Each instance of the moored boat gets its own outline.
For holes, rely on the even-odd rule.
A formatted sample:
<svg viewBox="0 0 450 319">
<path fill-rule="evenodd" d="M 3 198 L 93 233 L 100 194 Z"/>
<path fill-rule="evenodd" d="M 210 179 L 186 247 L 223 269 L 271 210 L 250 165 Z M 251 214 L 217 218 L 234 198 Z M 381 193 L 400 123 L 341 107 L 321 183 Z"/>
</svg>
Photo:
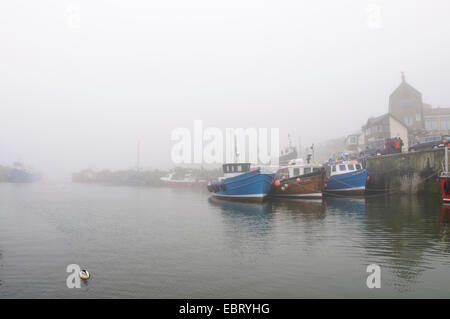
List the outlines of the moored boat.
<svg viewBox="0 0 450 319">
<path fill-rule="evenodd" d="M 39 176 L 30 169 L 26 167 L 21 163 L 19 162 L 15 162 L 12 167 L 9 174 L 9 181 L 15 183 L 22 183 L 33 182 L 37 180 Z"/>
<path fill-rule="evenodd" d="M 165 186 L 172 187 L 191 187 L 202 186 L 206 185 L 206 181 L 195 178 L 192 173 L 187 173 L 183 175 L 185 176 L 178 176 L 176 175 L 180 175 L 175 172 L 171 172 L 165 177 L 161 177 L 160 179 L 164 184 Z"/>
<path fill-rule="evenodd" d="M 223 172 L 224 176 L 219 178 L 219 180 L 208 183 L 208 191 L 210 191 L 212 196 L 219 198 L 226 199 L 248 201 L 254 201 L 258 202 L 263 201 L 270 191 L 275 175 L 271 170 L 261 167 L 254 167 L 252 168 L 250 163 L 228 163 L 223 165 Z"/>
<path fill-rule="evenodd" d="M 356 195 L 362 195 L 365 193 L 367 178 L 368 180 L 368 171 L 367 167 L 363 167 L 362 163 L 357 160 L 347 160 L 343 161 L 338 161 L 327 163 L 327 174 L 326 181 L 324 185 L 324 194 Z"/>
<path fill-rule="evenodd" d="M 444 171 L 441 172 L 439 176 L 442 198 L 444 202 L 445 203 L 450 204 L 450 173 L 448 167 L 448 144 L 445 144 L 444 155 L 445 160 L 445 164 Z"/>
<path fill-rule="evenodd" d="M 314 199 L 322 198 L 322 193 L 324 181 L 324 170 L 322 166 L 318 164 L 304 163 L 302 159 L 297 159 L 290 162 L 290 165 L 282 167 L 278 170 L 276 180 L 275 180 L 271 190 L 271 196 L 289 198 Z"/>
</svg>

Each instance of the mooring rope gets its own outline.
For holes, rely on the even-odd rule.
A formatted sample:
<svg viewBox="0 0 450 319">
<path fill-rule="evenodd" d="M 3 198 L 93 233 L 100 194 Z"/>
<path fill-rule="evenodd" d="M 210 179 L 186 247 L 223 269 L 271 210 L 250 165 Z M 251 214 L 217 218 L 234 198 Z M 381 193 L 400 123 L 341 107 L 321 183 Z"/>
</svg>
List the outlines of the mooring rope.
<svg viewBox="0 0 450 319">
<path fill-rule="evenodd" d="M 382 188 L 378 189 L 374 188 L 367 188 L 364 190 L 369 191 L 383 192 L 382 194 L 378 194 L 366 195 L 363 197 L 382 196 L 387 194 L 391 194 L 401 192 L 401 187 L 398 187 L 394 188 Z M 438 176 L 438 172 L 430 175 L 422 179 L 417 185 L 423 184 L 424 183 L 429 179 L 433 177 Z M 346 195 L 335 194 L 329 193 L 326 191 L 324 191 L 325 194 L 330 195 L 332 196 L 337 195 L 337 197 L 346 197 Z M 352 187 L 354 186 L 342 181 L 338 180 L 341 183 L 347 186 Z"/>
</svg>

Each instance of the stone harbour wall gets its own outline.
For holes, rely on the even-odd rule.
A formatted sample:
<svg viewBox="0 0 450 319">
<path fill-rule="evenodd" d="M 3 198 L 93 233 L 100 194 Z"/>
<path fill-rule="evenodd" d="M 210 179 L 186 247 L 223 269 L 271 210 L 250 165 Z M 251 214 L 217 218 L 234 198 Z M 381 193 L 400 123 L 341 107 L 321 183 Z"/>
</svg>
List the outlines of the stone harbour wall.
<svg viewBox="0 0 450 319">
<path fill-rule="evenodd" d="M 366 187 L 367 193 L 392 192 L 415 194 L 440 194 L 440 189 L 438 177 L 440 172 L 444 169 L 444 149 L 425 151 L 387 155 L 367 158 L 365 162 L 368 168 L 370 178 L 367 183 Z"/>
</svg>

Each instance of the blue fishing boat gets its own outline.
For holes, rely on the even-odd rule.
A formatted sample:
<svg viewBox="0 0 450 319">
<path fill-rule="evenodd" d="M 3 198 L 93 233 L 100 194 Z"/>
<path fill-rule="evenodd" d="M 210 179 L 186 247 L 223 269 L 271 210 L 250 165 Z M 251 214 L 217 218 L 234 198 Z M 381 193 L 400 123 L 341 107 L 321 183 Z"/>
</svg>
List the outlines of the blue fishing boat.
<svg viewBox="0 0 450 319">
<path fill-rule="evenodd" d="M 32 182 L 36 180 L 37 178 L 36 174 L 31 171 L 30 169 L 26 168 L 23 164 L 19 162 L 15 162 L 10 170 L 10 181 L 14 183 L 23 183 Z"/>
<path fill-rule="evenodd" d="M 251 168 L 251 163 L 229 163 L 223 165 L 223 172 L 224 176 L 217 181 L 209 182 L 207 187 L 213 196 L 218 198 L 248 201 L 263 201 L 270 191 L 275 175 L 274 173 L 266 168 L 260 167 Z"/>
<path fill-rule="evenodd" d="M 326 181 L 324 185 L 324 194 L 360 195 L 365 194 L 366 182 L 368 178 L 368 171 L 367 167 L 364 168 L 361 162 L 357 160 L 349 160 L 345 161 L 338 161 L 327 163 L 327 174 Z"/>
</svg>

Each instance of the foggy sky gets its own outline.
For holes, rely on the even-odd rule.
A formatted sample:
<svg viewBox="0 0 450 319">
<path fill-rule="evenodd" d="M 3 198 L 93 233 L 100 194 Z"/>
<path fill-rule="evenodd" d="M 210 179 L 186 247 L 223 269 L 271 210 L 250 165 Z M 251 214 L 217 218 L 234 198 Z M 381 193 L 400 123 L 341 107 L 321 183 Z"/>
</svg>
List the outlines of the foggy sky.
<svg viewBox="0 0 450 319">
<path fill-rule="evenodd" d="M 192 128 L 193 120 L 200 119 L 205 127 L 280 127 L 281 145 L 286 145 L 288 132 L 296 146 L 301 135 L 302 146 L 358 131 L 370 116 L 377 116 L 388 112 L 388 95 L 400 84 L 400 72 L 404 71 L 408 82 L 423 93 L 424 102 L 450 108 L 450 18 L 450 1 L 420 1 L 336 1 L 193 0 L 161 1 L 30 1 L 2 1 L 0 9 L 0 166 L 19 160 L 43 172 L 46 178 L 69 178 L 72 171 L 88 167 L 96 169 L 128 169 L 136 166 L 136 144 L 140 139 L 142 168 L 168 168 L 173 166 L 170 160 L 171 131 L 177 127 Z M 369 4 L 377 4 L 382 12 L 378 27 L 370 26 Z"/>
</svg>

